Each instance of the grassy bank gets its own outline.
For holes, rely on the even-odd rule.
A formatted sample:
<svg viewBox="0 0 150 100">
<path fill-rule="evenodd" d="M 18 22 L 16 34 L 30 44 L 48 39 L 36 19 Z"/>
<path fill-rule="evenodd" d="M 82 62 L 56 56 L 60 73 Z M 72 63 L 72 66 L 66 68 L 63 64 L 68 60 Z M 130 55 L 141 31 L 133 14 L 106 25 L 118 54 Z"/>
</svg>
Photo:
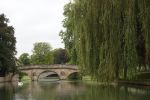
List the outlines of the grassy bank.
<svg viewBox="0 0 150 100">
<path fill-rule="evenodd" d="M 94 80 L 91 80 L 93 79 L 89 76 L 83 76 L 82 79 L 83 82 L 94 84 L 109 84 L 114 85 L 119 84 L 132 85 L 146 86 L 150 86 L 150 80 L 147 74 L 146 75 L 145 73 L 146 77 L 145 79 L 143 74 L 137 76 L 135 76 L 137 77 L 130 80 L 127 80 L 123 79 L 113 82 L 98 82 Z"/>
<path fill-rule="evenodd" d="M 30 82 L 31 80 L 32 79 L 28 76 L 23 76 L 21 80 L 23 82 Z"/>
</svg>

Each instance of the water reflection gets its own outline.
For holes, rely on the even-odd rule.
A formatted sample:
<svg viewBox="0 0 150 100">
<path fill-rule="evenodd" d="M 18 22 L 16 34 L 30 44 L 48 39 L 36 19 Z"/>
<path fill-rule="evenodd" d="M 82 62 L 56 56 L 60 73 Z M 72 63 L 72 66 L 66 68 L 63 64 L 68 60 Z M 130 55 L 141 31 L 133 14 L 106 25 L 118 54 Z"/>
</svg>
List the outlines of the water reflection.
<svg viewBox="0 0 150 100">
<path fill-rule="evenodd" d="M 150 98 L 150 88 L 148 87 L 144 88 L 144 87 L 123 86 L 107 86 L 87 84 L 82 82 L 70 82 L 62 81 L 59 81 L 55 82 L 37 82 L 25 83 L 22 87 L 18 87 L 16 83 L 11 83 L 13 84 L 7 83 L 4 84 L 0 83 L 0 100 L 149 100 Z"/>
</svg>

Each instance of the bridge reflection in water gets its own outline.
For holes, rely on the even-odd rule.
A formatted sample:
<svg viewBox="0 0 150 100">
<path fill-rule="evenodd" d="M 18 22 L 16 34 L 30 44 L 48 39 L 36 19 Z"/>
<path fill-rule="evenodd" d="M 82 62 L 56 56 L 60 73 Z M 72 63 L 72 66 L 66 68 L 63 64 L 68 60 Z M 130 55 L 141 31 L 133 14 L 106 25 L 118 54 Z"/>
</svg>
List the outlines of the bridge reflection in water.
<svg viewBox="0 0 150 100">
<path fill-rule="evenodd" d="M 70 100 L 68 99 L 61 99 L 64 98 L 68 98 L 68 96 L 79 95 L 86 91 L 86 87 L 82 84 L 74 82 L 62 81 L 59 81 L 55 82 L 32 82 L 28 84 L 26 84 L 22 87 L 18 88 L 16 84 L 17 83 L 13 83 L 13 85 L 11 86 L 9 86 L 9 88 L 12 87 L 10 88 L 14 87 L 13 90 L 14 94 L 15 94 L 14 98 L 16 98 L 13 100 L 43 100 L 41 99 L 46 100 L 54 100 L 52 99 L 54 98 L 58 98 L 60 99 L 53 99 L 55 100 Z M 11 84 L 6 84 L 9 85 Z"/>
<path fill-rule="evenodd" d="M 25 83 L 22 87 L 18 87 L 15 83 L 11 84 L 10 83 L 6 83 L 2 85 L 0 84 L 0 100 L 149 100 L 150 96 L 150 89 L 149 87 L 143 88 L 145 87 L 127 86 L 123 86 L 117 85 L 119 86 L 105 85 L 93 84 L 89 84 L 82 82 L 69 82 L 65 81 L 47 82 L 42 82 L 41 81 L 37 82 Z"/>
</svg>

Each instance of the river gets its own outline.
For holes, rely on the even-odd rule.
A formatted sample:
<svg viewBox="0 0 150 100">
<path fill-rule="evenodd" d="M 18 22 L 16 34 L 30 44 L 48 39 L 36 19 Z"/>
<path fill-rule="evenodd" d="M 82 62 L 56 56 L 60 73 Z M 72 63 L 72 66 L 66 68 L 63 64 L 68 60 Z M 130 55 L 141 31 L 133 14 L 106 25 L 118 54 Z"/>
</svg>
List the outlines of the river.
<svg viewBox="0 0 150 100">
<path fill-rule="evenodd" d="M 150 87 L 124 86 L 115 86 L 105 85 L 91 84 L 83 82 L 59 81 L 52 82 L 48 81 L 42 81 L 38 82 L 32 82 L 24 83 L 24 85 L 19 87 L 16 83 L 0 83 L 0 100 L 150 100 Z"/>
</svg>

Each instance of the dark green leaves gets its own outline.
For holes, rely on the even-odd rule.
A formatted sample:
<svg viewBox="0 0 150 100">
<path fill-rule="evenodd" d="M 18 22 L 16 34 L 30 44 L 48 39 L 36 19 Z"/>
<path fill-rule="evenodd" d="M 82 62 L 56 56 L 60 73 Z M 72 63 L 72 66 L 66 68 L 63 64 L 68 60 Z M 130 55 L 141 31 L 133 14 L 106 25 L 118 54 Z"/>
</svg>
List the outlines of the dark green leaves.
<svg viewBox="0 0 150 100">
<path fill-rule="evenodd" d="M 0 73 L 5 74 L 9 72 L 14 72 L 16 69 L 15 57 L 16 51 L 15 45 L 16 43 L 16 38 L 14 36 L 14 28 L 12 26 L 8 26 L 9 19 L 8 21 L 7 17 L 6 19 L 5 16 L 6 15 L 2 14 L 0 16 Z"/>
</svg>

